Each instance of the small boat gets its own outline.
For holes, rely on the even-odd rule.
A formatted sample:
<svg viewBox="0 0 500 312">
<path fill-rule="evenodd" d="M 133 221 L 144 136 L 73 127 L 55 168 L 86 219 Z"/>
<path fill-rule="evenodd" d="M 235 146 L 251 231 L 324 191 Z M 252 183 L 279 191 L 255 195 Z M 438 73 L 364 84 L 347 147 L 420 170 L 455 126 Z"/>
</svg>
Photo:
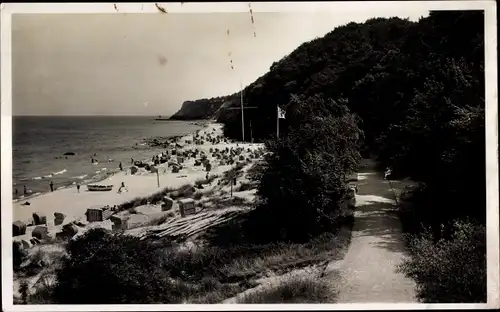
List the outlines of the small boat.
<svg viewBox="0 0 500 312">
<path fill-rule="evenodd" d="M 88 191 L 111 191 L 113 187 L 113 185 L 99 185 L 95 184 L 93 185 L 87 185 Z"/>
<path fill-rule="evenodd" d="M 160 121 L 169 121 L 169 119 L 167 118 L 165 118 L 160 115 L 159 114 L 157 119 L 156 117 L 155 120 Z"/>
</svg>

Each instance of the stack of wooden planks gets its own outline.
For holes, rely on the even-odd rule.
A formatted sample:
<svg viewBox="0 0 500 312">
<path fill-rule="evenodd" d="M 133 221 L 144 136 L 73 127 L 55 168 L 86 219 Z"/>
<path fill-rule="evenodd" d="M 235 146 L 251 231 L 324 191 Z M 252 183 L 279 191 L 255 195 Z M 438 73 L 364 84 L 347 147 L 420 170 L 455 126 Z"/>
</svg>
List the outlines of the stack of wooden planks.
<svg viewBox="0 0 500 312">
<path fill-rule="evenodd" d="M 180 217 L 176 217 L 169 220 L 165 223 L 153 228 L 145 230 L 145 231 L 136 235 L 142 239 L 170 237 L 177 239 L 186 239 L 207 230 L 212 227 L 222 224 L 247 211 L 245 208 L 229 208 L 225 209 L 203 212 L 182 218 Z"/>
</svg>

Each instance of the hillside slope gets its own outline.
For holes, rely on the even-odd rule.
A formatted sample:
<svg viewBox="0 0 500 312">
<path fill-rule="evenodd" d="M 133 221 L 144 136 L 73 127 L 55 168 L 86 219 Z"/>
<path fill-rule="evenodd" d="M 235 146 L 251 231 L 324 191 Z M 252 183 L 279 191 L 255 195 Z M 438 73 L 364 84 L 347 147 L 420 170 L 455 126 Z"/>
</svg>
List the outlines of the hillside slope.
<svg viewBox="0 0 500 312">
<path fill-rule="evenodd" d="M 283 138 L 300 126 L 292 122 L 292 116 L 305 107 L 300 103 L 315 103 L 307 99 L 320 97 L 329 103 L 343 103 L 362 120 L 360 126 L 364 133 L 364 149 L 377 158 L 379 166 L 390 166 L 395 177 L 408 177 L 426 185 L 419 200 L 427 203 L 416 210 L 412 219 L 434 226 L 435 235 L 440 236 L 439 224 L 447 223 L 456 218 L 469 217 L 481 223 L 485 222 L 485 128 L 484 11 L 434 11 L 427 17 L 414 22 L 398 18 L 375 18 L 362 23 L 350 23 L 335 29 L 323 37 L 303 44 L 290 54 L 272 65 L 269 72 L 244 89 L 245 105 L 259 107 L 245 113 L 246 134 L 251 122 L 254 140 L 275 138 L 277 106 L 285 110 L 289 118 L 280 121 L 280 137 Z M 224 124 L 224 135 L 241 140 L 241 116 L 237 110 L 228 110 L 217 119 Z"/>
<path fill-rule="evenodd" d="M 180 108 L 175 114 L 170 117 L 171 120 L 190 120 L 209 119 L 218 118 L 218 113 L 221 107 L 230 105 L 232 101 L 238 97 L 234 95 L 230 95 L 228 96 L 224 96 L 207 99 L 201 99 L 193 101 L 185 101 Z"/>
<path fill-rule="evenodd" d="M 437 66 L 446 66 L 446 62 L 460 62 L 470 70 L 471 74 L 480 78 L 482 74 L 483 53 L 482 40 L 483 22 L 482 12 L 432 12 L 428 18 L 422 19 L 417 23 L 397 18 L 384 19 L 378 18 L 369 20 L 364 23 L 351 23 L 337 28 L 323 37 L 303 44 L 290 54 L 272 65 L 269 72 L 244 89 L 245 99 L 248 105 L 260 107 L 245 116 L 254 124 L 254 138 L 259 139 L 265 138 L 276 132 L 276 104 L 285 109 L 291 105 L 293 94 L 301 100 L 319 93 L 328 98 L 346 101 L 349 107 L 364 120 L 363 130 L 367 133 L 367 142 L 370 146 L 390 125 L 401 119 L 420 90 L 424 88 L 427 80 L 436 75 L 435 70 Z M 232 117 L 223 119 L 226 129 L 226 135 L 239 139 L 241 123 L 236 111 Z"/>
</svg>

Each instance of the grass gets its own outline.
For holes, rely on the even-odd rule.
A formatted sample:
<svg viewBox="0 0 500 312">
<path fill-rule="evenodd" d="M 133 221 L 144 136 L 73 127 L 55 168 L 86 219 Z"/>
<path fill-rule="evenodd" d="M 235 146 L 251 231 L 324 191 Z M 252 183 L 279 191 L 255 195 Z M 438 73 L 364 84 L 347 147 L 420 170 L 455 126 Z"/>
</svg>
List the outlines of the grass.
<svg viewBox="0 0 500 312">
<path fill-rule="evenodd" d="M 258 245 L 240 245 L 223 248 L 215 246 L 204 247 L 195 251 L 184 251 L 173 253 L 165 251 L 165 269 L 169 271 L 172 277 L 187 282 L 198 282 L 207 277 L 215 279 L 222 285 L 231 284 L 239 284 L 243 289 L 254 287 L 247 282 L 260 277 L 272 271 L 278 274 L 283 274 L 291 270 L 308 266 L 326 261 L 338 260 L 343 258 L 350 242 L 350 228 L 342 228 L 337 234 L 326 233 L 305 243 L 273 243 Z"/>
<path fill-rule="evenodd" d="M 118 206 L 118 211 L 128 210 L 133 211 L 132 209 L 136 207 L 145 205 L 149 203 L 153 204 L 157 204 L 163 200 L 164 196 L 169 196 L 173 199 L 188 198 L 192 196 L 196 191 L 192 184 L 185 184 L 178 188 L 174 188 L 168 187 L 159 192 L 146 197 L 139 197 Z M 215 179 L 217 176 L 211 176 L 208 180 L 204 179 L 202 181 L 207 181 Z M 198 180 L 197 183 L 201 181 L 202 180 Z"/>
<path fill-rule="evenodd" d="M 218 179 L 218 175 L 209 175 L 209 176 L 206 180 L 206 178 L 197 179 L 194 184 L 197 186 L 208 184 L 212 183 L 217 177 Z"/>
<path fill-rule="evenodd" d="M 15 274 L 20 277 L 32 277 L 36 275 L 46 268 L 59 266 L 61 258 L 66 254 L 62 247 L 61 243 L 53 242 L 38 245 L 28 250 L 23 260 L 24 264 L 16 270 Z"/>
<path fill-rule="evenodd" d="M 343 258 L 350 242 L 350 228 L 346 226 L 336 233 L 326 233 L 305 243 L 276 243 L 245 245 L 238 245 L 225 247 L 213 246 L 200 247 L 192 250 L 179 250 L 174 244 L 168 247 L 163 243 L 155 245 L 162 259 L 160 268 L 166 272 L 173 282 L 168 290 L 174 303 L 219 303 L 257 285 L 256 280 L 267 275 L 270 271 L 279 275 L 284 274 L 292 270 L 328 261 L 338 260 Z M 295 302 L 325 302 L 325 292 L 321 283 L 310 283 L 306 281 L 295 281 L 258 296 L 245 299 L 254 302 Z M 50 303 L 50 289 L 46 288 L 30 295 L 28 302 Z"/>
<path fill-rule="evenodd" d="M 249 190 L 256 189 L 257 187 L 256 183 L 254 183 L 242 182 L 238 188 L 236 190 L 237 192 L 241 192 Z"/>
<path fill-rule="evenodd" d="M 172 212 L 169 212 L 157 218 L 152 218 L 152 219 L 140 224 L 136 225 L 137 226 L 132 226 L 128 228 L 129 230 L 132 229 L 136 228 L 141 227 L 155 226 L 160 225 L 164 223 L 169 219 L 173 218 L 176 215 Z"/>
<path fill-rule="evenodd" d="M 208 206 L 212 209 L 221 209 L 230 207 L 235 206 L 243 206 L 248 205 L 248 203 L 246 199 L 242 197 L 234 196 L 232 197 L 225 198 L 221 197 L 213 197 L 204 202 L 204 204 Z"/>
<path fill-rule="evenodd" d="M 328 260 L 337 260 L 342 259 L 350 243 L 350 232 L 347 228 L 343 228 L 337 235 L 330 233 L 326 233 L 304 244 L 276 244 L 260 245 L 259 253 L 250 257 L 244 256 L 237 258 L 222 268 L 221 271 L 227 278 L 257 276 L 267 270 L 271 270 L 279 273 L 283 273 L 290 269 L 295 269 L 311 265 Z"/>
<path fill-rule="evenodd" d="M 290 304 L 309 303 L 328 303 L 331 299 L 331 289 L 324 279 L 316 279 L 312 277 L 297 277 L 281 282 L 278 286 L 254 292 L 243 296 L 237 300 L 237 303 L 244 304 L 261 304 L 286 303 Z"/>
<path fill-rule="evenodd" d="M 264 276 L 271 271 L 277 274 L 284 274 L 292 270 L 324 262 L 343 258 L 350 242 L 350 232 L 347 228 L 337 234 L 326 233 L 304 244 L 276 244 L 237 246 L 231 248 L 207 247 L 195 252 L 183 252 L 173 255 L 176 259 L 167 261 L 171 267 L 167 268 L 175 279 L 192 282 L 200 282 L 206 286 L 195 294 L 186 300 L 191 303 L 218 303 L 248 289 L 256 286 L 255 280 Z M 281 286 L 269 293 L 245 299 L 250 302 L 311 303 L 326 302 L 331 299 L 331 290 L 319 281 L 309 282 L 305 280 L 299 280 Z"/>
</svg>

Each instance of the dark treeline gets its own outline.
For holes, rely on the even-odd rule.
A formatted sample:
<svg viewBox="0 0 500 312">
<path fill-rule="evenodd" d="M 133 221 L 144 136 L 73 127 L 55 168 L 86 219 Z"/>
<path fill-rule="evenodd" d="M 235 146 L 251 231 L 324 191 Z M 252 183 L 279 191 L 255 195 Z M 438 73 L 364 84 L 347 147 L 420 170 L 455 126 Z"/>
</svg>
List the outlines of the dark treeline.
<svg viewBox="0 0 500 312">
<path fill-rule="evenodd" d="M 393 178 L 402 179 L 407 177 L 420 184 L 417 188 L 406 193 L 400 207 L 400 217 L 414 258 L 403 266 L 403 272 L 417 280 L 421 299 L 430 302 L 468 302 L 485 300 L 485 224 L 486 214 L 485 137 L 484 16 L 482 11 L 440 11 L 414 22 L 397 18 L 386 19 L 376 18 L 361 24 L 351 23 L 337 28 L 323 37 L 303 44 L 290 54 L 271 66 L 270 71 L 244 90 L 245 105 L 259 107 L 245 113 L 246 134 L 251 121 L 254 140 L 264 140 L 272 153 L 262 174 L 259 192 L 265 203 L 254 213 L 265 212 L 260 221 L 270 223 L 256 228 L 266 238 L 280 226 L 282 237 L 287 230 L 312 236 L 311 229 L 320 230 L 326 212 L 329 216 L 342 215 L 342 178 L 355 168 L 359 156 L 355 149 L 359 146 L 363 155 L 376 158 L 381 168 L 392 167 Z M 226 112 L 219 120 L 225 124 L 225 135 L 241 140 L 241 114 L 236 110 Z M 280 121 L 280 139 L 276 140 L 277 105 L 286 111 L 287 119 Z M 357 129 L 348 133 L 343 133 L 342 128 Z M 353 112 L 358 118 L 347 118 Z M 360 146 L 357 137 L 364 140 Z"/>
<path fill-rule="evenodd" d="M 247 130 L 251 119 L 254 139 L 266 139 L 276 136 L 276 104 L 290 113 L 296 99 L 305 100 L 314 96 L 345 103 L 350 110 L 361 118 L 360 128 L 364 131 L 364 151 L 376 156 L 382 167 L 392 166 L 395 176 L 408 177 L 426 184 L 433 201 L 426 208 L 434 213 L 426 222 L 439 224 L 457 217 L 469 216 L 484 224 L 485 218 L 484 64 L 483 11 L 453 12 L 435 12 L 415 23 L 397 18 L 385 19 L 372 19 L 363 24 L 351 23 L 337 28 L 325 36 L 302 45 L 285 58 L 273 64 L 269 72 L 244 90 L 246 105 L 259 107 L 245 114 Z M 235 110 L 230 112 L 221 120 L 225 125 L 225 135 L 241 140 L 241 115 Z M 281 126 L 283 135 L 301 125 Z M 288 125 L 288 118 L 281 123 Z M 423 213 L 419 218 L 427 218 Z"/>
</svg>

